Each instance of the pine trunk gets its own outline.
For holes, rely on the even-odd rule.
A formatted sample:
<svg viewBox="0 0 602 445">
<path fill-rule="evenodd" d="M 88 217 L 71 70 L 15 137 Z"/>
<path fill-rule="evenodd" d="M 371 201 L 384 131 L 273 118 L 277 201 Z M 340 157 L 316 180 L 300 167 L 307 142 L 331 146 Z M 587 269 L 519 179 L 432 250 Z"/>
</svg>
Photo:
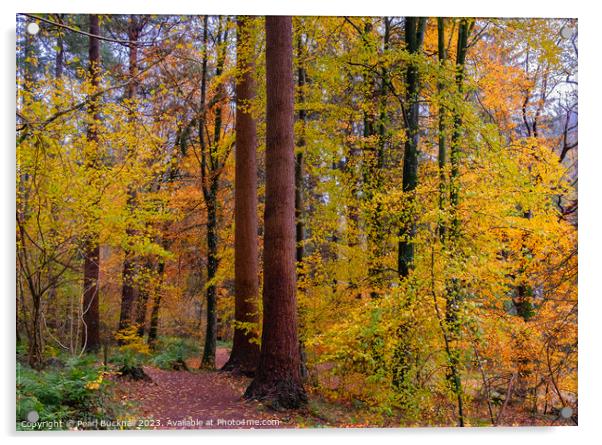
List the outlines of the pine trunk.
<svg viewBox="0 0 602 445">
<path fill-rule="evenodd" d="M 132 309 L 136 296 L 134 281 L 136 273 L 136 259 L 130 249 L 126 246 L 122 274 L 122 296 L 119 326 L 120 331 L 129 327 L 132 322 Z M 138 47 L 136 43 L 139 35 L 139 27 L 135 20 L 134 16 L 130 16 L 128 27 L 129 53 L 129 83 L 126 90 L 126 99 L 131 100 L 135 99 L 137 92 L 137 82 L 136 77 L 138 73 Z M 136 204 L 136 190 L 132 185 L 128 185 L 128 189 L 127 206 L 128 212 L 132 212 Z M 129 240 L 136 235 L 136 231 L 128 227 L 126 230 L 126 235 Z M 135 115 L 133 110 L 129 117 L 130 120 L 135 120 Z M 132 150 L 128 150 L 128 159 L 133 156 Z M 127 105 L 131 107 L 132 103 Z"/>
<path fill-rule="evenodd" d="M 293 118 L 292 19 L 285 16 L 267 16 L 266 21 L 266 82 L 269 87 L 267 91 L 266 138 L 266 190 L 264 251 L 263 326 L 261 352 L 259 363 L 255 378 L 245 392 L 245 398 L 261 400 L 276 409 L 297 408 L 308 401 L 301 379 L 297 325 L 295 255 L 295 195 L 294 172 L 295 168 Z"/>
<path fill-rule="evenodd" d="M 252 30 L 249 29 L 252 19 L 248 17 L 240 17 L 238 21 L 237 52 L 237 61 L 240 78 L 236 85 L 236 127 L 235 170 L 235 318 L 236 324 L 234 334 L 232 351 L 229 359 L 222 369 L 250 376 L 254 375 L 260 352 L 256 333 L 249 330 L 248 324 L 256 324 L 258 320 L 257 302 L 259 289 L 258 276 L 258 254 L 257 185 L 256 149 L 257 145 L 256 123 L 250 108 L 256 96 L 256 88 L 254 76 Z M 248 325 L 241 327 L 240 323 Z"/>
<path fill-rule="evenodd" d="M 100 256 L 97 236 L 93 235 L 85 241 L 84 262 L 84 283 L 83 310 L 84 334 L 82 338 L 83 346 L 86 351 L 93 352 L 100 350 L 100 334 L 98 282 L 99 278 L 99 264 Z M 92 87 L 97 90 L 99 83 L 100 55 L 99 39 L 92 36 L 99 35 L 100 31 L 98 15 L 90 15 L 89 61 L 90 65 L 89 69 Z M 89 106 L 89 111 L 95 123 L 100 118 L 96 101 L 92 101 Z M 94 143 L 98 143 L 98 136 L 93 124 L 88 130 L 88 140 Z M 93 169 L 98 161 L 94 155 L 93 158 L 88 160 L 88 165 Z"/>
</svg>

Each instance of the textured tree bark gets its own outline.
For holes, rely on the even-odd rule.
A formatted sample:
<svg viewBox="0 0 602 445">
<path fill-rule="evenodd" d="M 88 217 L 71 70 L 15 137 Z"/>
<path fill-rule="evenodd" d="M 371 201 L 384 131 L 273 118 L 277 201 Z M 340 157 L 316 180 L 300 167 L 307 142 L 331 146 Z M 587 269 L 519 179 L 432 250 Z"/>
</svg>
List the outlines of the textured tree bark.
<svg viewBox="0 0 602 445">
<path fill-rule="evenodd" d="M 262 400 L 275 409 L 297 408 L 308 401 L 301 381 L 297 326 L 295 260 L 295 206 L 294 161 L 292 38 L 292 17 L 280 16 L 267 16 L 266 21 L 266 82 L 267 86 L 266 147 L 266 190 L 264 252 L 263 324 L 261 354 L 255 378 L 245 392 L 244 398 Z"/>
<path fill-rule="evenodd" d="M 41 315 L 41 296 L 32 294 L 33 307 L 31 335 L 29 337 L 28 364 L 34 369 L 41 369 L 43 366 L 43 345 L 44 345 L 42 336 Z"/>
<path fill-rule="evenodd" d="M 451 165 L 450 180 L 450 205 L 452 216 L 450 231 L 450 238 L 454 239 L 458 237 L 459 233 L 459 219 L 456 211 L 459 199 L 458 181 L 459 175 L 459 159 L 461 150 L 460 143 L 462 132 L 462 116 L 458 110 L 454 110 L 454 120 L 451 141 L 450 161 Z M 467 41 L 471 26 L 466 19 L 462 19 L 460 24 L 457 44 L 456 59 L 456 86 L 458 94 L 461 95 L 464 90 L 464 85 L 465 62 L 467 47 Z"/>
<path fill-rule="evenodd" d="M 98 283 L 99 277 L 99 264 L 100 256 L 97 236 L 92 235 L 85 240 L 84 253 L 84 291 L 82 312 L 85 327 L 82 339 L 84 349 L 89 352 L 94 352 L 100 350 L 100 332 Z M 97 89 L 99 84 L 100 54 L 99 38 L 90 36 L 89 41 L 89 71 L 93 89 Z M 89 15 L 90 25 L 89 30 L 91 35 L 99 35 L 100 31 L 98 15 Z M 88 111 L 96 123 L 100 118 L 96 99 L 90 103 Z M 93 124 L 88 130 L 88 140 L 94 143 L 98 143 L 98 136 Z M 91 169 L 95 167 L 98 161 L 96 155 L 86 161 Z"/>
<path fill-rule="evenodd" d="M 149 282 L 146 282 L 138 286 L 138 295 L 136 301 L 135 316 L 134 320 L 137 328 L 137 333 L 140 338 L 144 337 L 146 326 L 146 321 L 148 301 L 151 289 Z M 148 272 L 152 272 L 154 265 L 152 261 L 148 260 L 145 267 Z"/>
<path fill-rule="evenodd" d="M 84 265 L 84 286 L 83 309 L 83 319 L 85 326 L 84 332 L 82 338 L 84 349 L 88 352 L 97 352 L 100 348 L 100 335 L 99 330 L 100 326 L 99 317 L 99 296 L 98 289 L 99 267 L 99 245 L 91 246 L 89 245 L 86 250 Z"/>
<path fill-rule="evenodd" d="M 305 252 L 304 245 L 305 234 L 304 219 L 304 152 L 306 144 L 305 135 L 307 115 L 305 107 L 305 87 L 307 80 L 307 73 L 305 67 L 305 58 L 303 47 L 302 34 L 299 33 L 297 39 L 297 58 L 298 62 L 297 75 L 297 95 L 300 108 L 298 114 L 298 118 L 301 124 L 301 128 L 297 143 L 297 152 L 295 158 L 295 201 L 296 245 L 296 260 L 297 272 L 301 277 L 302 271 L 301 267 Z M 301 376 L 304 382 L 308 375 L 306 360 L 305 347 L 303 338 L 299 338 L 300 364 Z"/>
<path fill-rule="evenodd" d="M 207 279 L 211 284 L 208 285 L 206 290 L 207 308 L 207 319 L 205 341 L 201 366 L 207 369 L 215 369 L 215 360 L 217 336 L 217 294 L 215 284 L 211 283 L 216 275 L 218 266 L 217 249 L 217 217 L 216 212 L 217 182 L 212 182 L 212 186 L 207 199 L 207 215 L 208 219 L 207 226 L 207 244 L 208 248 L 207 267 Z"/>
<path fill-rule="evenodd" d="M 120 331 L 127 328 L 131 323 L 132 306 L 135 299 L 135 290 L 133 281 L 135 274 L 135 262 L 130 252 L 126 249 L 122 273 L 122 295 L 120 309 L 120 316 L 118 328 Z M 131 234 L 126 231 L 127 235 L 130 236 Z"/>
<path fill-rule="evenodd" d="M 249 17 L 239 17 L 237 24 L 237 59 L 239 79 L 236 85 L 236 129 L 235 174 L 235 320 L 237 324 L 234 331 L 232 351 L 229 360 L 221 369 L 253 377 L 259 358 L 259 342 L 256 334 L 238 323 L 258 323 L 257 303 L 259 289 L 258 274 L 257 178 L 256 155 L 257 142 L 256 123 L 250 108 L 256 96 L 253 56 L 254 52 L 253 32 L 250 28 L 253 19 Z"/>
<path fill-rule="evenodd" d="M 407 139 L 405 143 L 404 151 L 402 187 L 404 193 L 410 195 L 410 201 L 413 200 L 413 194 L 418 182 L 418 155 L 419 133 L 419 105 L 420 83 L 418 68 L 414 63 L 410 63 L 406 71 L 406 81 L 407 85 L 406 100 L 408 104 L 407 117 Z M 414 249 L 413 238 L 415 234 L 415 228 L 414 215 L 407 215 L 399 234 L 400 238 L 398 249 L 398 274 L 403 278 L 408 276 L 413 264 L 414 256 Z M 426 18 L 406 17 L 405 37 L 408 53 L 415 54 L 421 50 L 426 24 Z"/>
<path fill-rule="evenodd" d="M 213 282 L 219 266 L 218 253 L 217 199 L 220 171 L 223 165 L 220 163 L 217 151 L 222 129 L 222 113 L 223 85 L 219 85 L 216 94 L 215 103 L 216 101 L 213 135 L 213 143 L 208 147 L 203 145 L 201 155 L 202 161 L 201 172 L 203 193 L 207 210 L 207 279 L 209 283 L 206 290 L 207 306 L 207 320 L 205 342 L 201 364 L 202 368 L 215 369 L 215 361 L 217 334 L 217 289 Z M 220 47 L 222 41 L 227 41 L 228 31 L 227 22 L 222 32 L 222 23 L 220 18 L 218 29 L 216 44 L 218 51 L 216 66 L 215 77 L 219 78 L 223 71 L 226 46 Z M 205 51 L 203 62 L 202 108 L 205 109 L 205 99 L 207 56 Z M 203 41 L 206 48 L 208 25 L 207 18 L 205 18 Z M 203 121 L 201 126 L 205 126 Z"/>
<path fill-rule="evenodd" d="M 126 247 L 122 273 L 122 296 L 120 317 L 119 324 L 119 330 L 123 330 L 130 326 L 132 321 L 132 309 L 136 296 L 134 281 L 136 273 L 136 259 L 130 249 Z M 137 82 L 136 77 L 138 73 L 138 48 L 137 43 L 129 43 L 129 75 L 130 81 L 127 87 L 125 96 L 127 100 L 134 100 L 137 94 Z M 128 24 L 128 41 L 135 42 L 138 40 L 141 29 L 134 16 L 130 16 Z M 127 208 L 132 211 L 136 204 L 136 191 L 132 186 L 128 186 Z M 126 230 L 126 234 L 128 238 L 135 236 L 136 232 L 129 226 Z M 135 113 L 133 110 L 128 119 L 135 120 Z M 128 153 L 128 157 L 132 156 L 131 149 Z"/>
<path fill-rule="evenodd" d="M 377 135 L 377 145 L 374 149 L 374 158 L 370 160 L 368 176 L 365 181 L 368 188 L 368 195 L 371 199 L 377 194 L 382 191 L 384 182 L 385 154 L 387 134 L 387 123 L 388 119 L 387 106 L 387 99 L 389 76 L 388 70 L 383 66 L 380 70 L 380 85 L 375 89 L 375 77 L 371 82 L 371 89 L 374 89 L 374 101 L 378 103 L 378 118 L 372 129 L 373 135 Z M 370 264 L 368 272 L 372 289 L 370 293 L 372 299 L 380 297 L 383 280 L 384 266 L 381 259 L 386 255 L 385 236 L 386 229 L 383 224 L 383 208 L 380 202 L 377 202 L 369 219 L 368 237 L 370 253 Z M 389 50 L 390 38 L 390 18 L 384 17 L 383 52 Z"/>
<path fill-rule="evenodd" d="M 159 314 L 161 302 L 162 292 L 162 284 L 164 279 L 165 269 L 165 263 L 164 259 L 160 259 L 158 267 L 159 285 L 155 292 L 152 309 L 151 310 L 150 323 L 147 342 L 150 347 L 154 349 L 158 335 Z"/>
<path fill-rule="evenodd" d="M 414 192 L 418 182 L 419 109 L 420 82 L 418 69 L 414 63 L 409 63 L 406 72 L 406 80 L 407 84 L 406 99 L 408 106 L 406 117 L 407 138 L 404 149 L 402 188 L 404 193 L 408 196 L 408 203 L 413 203 L 415 199 Z M 413 364 L 415 348 L 411 341 L 414 324 L 412 320 L 401 323 L 398 327 L 396 334 L 398 340 L 394 352 L 393 384 L 399 392 L 402 403 L 406 403 L 410 394 L 414 391 L 414 387 L 409 380 L 409 372 Z M 399 232 L 400 240 L 398 244 L 398 273 L 401 279 L 407 278 L 413 265 L 414 257 L 414 249 L 413 240 L 415 233 L 415 212 L 411 209 L 405 217 Z M 405 17 L 405 39 L 409 54 L 416 54 L 421 50 L 427 18 Z M 403 304 L 403 310 L 411 310 L 412 301 L 408 298 Z"/>
<path fill-rule="evenodd" d="M 440 212 L 443 212 L 445 206 L 446 182 L 446 170 L 445 170 L 447 154 L 446 139 L 446 129 L 444 112 L 444 107 L 440 104 L 438 108 L 438 158 L 439 180 L 439 197 L 438 204 Z M 438 32 L 438 57 L 440 67 L 444 67 L 447 56 L 445 42 L 445 19 L 441 17 L 437 18 Z M 438 228 L 439 241 L 443 242 L 445 237 L 445 225 L 439 217 Z M 437 87 L 439 93 L 443 92 L 444 86 L 443 81 L 438 81 Z"/>
<path fill-rule="evenodd" d="M 306 111 L 303 105 L 305 101 L 305 95 L 306 71 L 302 59 L 303 55 L 302 42 L 301 36 L 298 36 L 297 49 L 298 66 L 297 75 L 298 101 L 303 106 L 299 109 L 298 118 L 302 125 L 301 133 L 297 141 L 298 148 L 295 165 L 295 209 L 296 231 L 296 259 L 298 265 L 302 262 L 304 255 L 304 248 L 303 244 L 305 232 L 303 218 L 303 172 L 305 141 Z"/>
<path fill-rule="evenodd" d="M 363 189 L 362 200 L 371 201 L 379 187 L 381 173 L 379 167 L 380 143 L 381 137 L 375 144 L 375 136 L 379 135 L 380 128 L 377 124 L 378 119 L 375 111 L 368 109 L 363 112 L 363 135 L 364 141 L 362 145 L 362 183 Z M 378 241 L 379 231 L 378 208 L 370 215 L 365 218 L 363 230 L 367 233 L 368 263 L 368 272 L 369 286 L 373 289 L 370 293 L 373 299 L 379 296 L 377 291 L 380 272 L 378 265 Z M 362 74 L 367 93 L 364 97 L 365 103 L 377 102 L 380 106 L 382 89 L 378 89 L 376 85 L 377 78 L 370 68 L 365 68 Z M 370 51 L 374 49 L 370 43 L 370 35 L 374 29 L 372 17 L 366 17 L 364 22 L 362 38 L 365 51 Z"/>
<path fill-rule="evenodd" d="M 463 393 L 459 368 L 460 352 L 456 345 L 460 339 L 460 323 L 459 316 L 462 300 L 462 290 L 459 278 L 453 277 L 446 282 L 446 321 L 448 328 L 450 346 L 448 353 L 449 364 L 448 377 L 449 384 L 457 399 L 458 413 L 458 425 L 464 427 Z M 462 119 L 458 107 L 455 107 L 453 127 L 451 139 L 450 163 L 451 167 L 449 183 L 450 193 L 449 197 L 451 218 L 448 242 L 453 247 L 460 235 L 460 224 L 457 212 L 459 197 L 459 159 L 461 151 Z M 467 49 L 467 42 L 472 26 L 468 19 L 462 18 L 460 22 L 457 40 L 456 63 L 456 77 L 455 75 L 457 93 L 461 96 L 464 90 L 463 86 L 464 80 L 465 61 Z"/>
</svg>

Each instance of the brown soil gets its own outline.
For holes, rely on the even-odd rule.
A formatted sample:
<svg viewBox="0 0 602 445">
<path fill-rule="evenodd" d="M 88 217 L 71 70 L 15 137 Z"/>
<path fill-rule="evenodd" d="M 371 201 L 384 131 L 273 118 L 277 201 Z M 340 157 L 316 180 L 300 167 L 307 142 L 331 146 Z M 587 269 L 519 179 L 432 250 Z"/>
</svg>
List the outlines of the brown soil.
<svg viewBox="0 0 602 445">
<path fill-rule="evenodd" d="M 143 368 L 153 382 L 137 381 L 121 381 L 118 390 L 119 395 L 124 401 L 133 402 L 138 417 L 144 427 L 158 429 L 207 429 L 292 428 L 296 426 L 289 414 L 277 413 L 269 410 L 258 402 L 242 400 L 242 395 L 250 380 L 215 371 L 198 370 L 199 360 L 190 360 L 187 364 L 193 372 L 183 371 L 168 371 L 146 366 Z M 229 350 L 218 347 L 216 361 L 217 369 L 224 365 L 229 355 Z"/>
</svg>

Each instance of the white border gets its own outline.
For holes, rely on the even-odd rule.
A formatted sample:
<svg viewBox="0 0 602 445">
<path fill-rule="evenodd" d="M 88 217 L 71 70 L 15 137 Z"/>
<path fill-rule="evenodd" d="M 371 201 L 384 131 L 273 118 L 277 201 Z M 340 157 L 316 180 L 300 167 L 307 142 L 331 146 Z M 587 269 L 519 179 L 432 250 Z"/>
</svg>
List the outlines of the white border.
<svg viewBox="0 0 602 445">
<path fill-rule="evenodd" d="M 403 443 L 470 444 L 521 444 L 526 442 L 571 445 L 596 442 L 597 426 L 601 425 L 602 397 L 599 383 L 602 379 L 600 333 L 602 322 L 602 296 L 599 285 L 602 266 L 601 254 L 602 184 L 601 114 L 597 108 L 602 105 L 601 88 L 600 14 L 592 2 L 550 0 L 546 1 L 508 0 L 493 2 L 426 0 L 421 1 L 347 0 L 197 0 L 193 1 L 111 0 L 96 2 L 57 0 L 23 0 L 15 4 L 2 4 L 2 74 L 1 119 L 5 144 L 2 151 L 1 202 L 3 228 L 0 261 L 0 268 L 5 286 L 2 331 L 5 355 L 4 362 L 0 369 L 3 379 L 1 398 L 4 402 L 0 416 L 3 431 L 10 441 L 15 439 L 14 426 L 14 275 L 15 268 L 14 251 L 14 152 L 14 45 L 15 13 L 20 12 L 199 14 L 242 14 L 343 15 L 395 15 L 509 17 L 523 16 L 542 17 L 575 17 L 579 18 L 580 134 L 581 144 L 579 197 L 580 201 L 579 286 L 580 306 L 579 329 L 579 426 L 561 428 L 431 429 L 377 430 L 313 430 L 260 432 L 256 431 L 216 432 L 142 432 L 65 434 L 36 433 L 18 435 L 19 439 L 40 442 L 73 440 L 100 443 L 120 441 L 142 440 L 149 443 L 164 443 L 168 435 L 175 436 L 177 441 L 191 440 L 197 443 L 237 443 L 246 445 L 252 443 L 306 444 L 315 441 L 342 441 L 359 444 L 371 441 Z"/>
</svg>

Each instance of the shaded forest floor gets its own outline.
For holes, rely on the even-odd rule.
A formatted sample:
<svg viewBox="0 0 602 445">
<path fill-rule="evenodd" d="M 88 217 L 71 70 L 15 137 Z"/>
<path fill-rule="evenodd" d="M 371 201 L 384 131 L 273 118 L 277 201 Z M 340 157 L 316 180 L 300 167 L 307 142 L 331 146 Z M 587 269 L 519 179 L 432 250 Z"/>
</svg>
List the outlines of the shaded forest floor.
<svg viewBox="0 0 602 445">
<path fill-rule="evenodd" d="M 190 371 L 169 371 L 147 366 L 143 368 L 152 381 L 123 381 L 116 393 L 122 400 L 131 403 L 138 417 L 149 421 L 147 427 L 156 429 L 265 428 L 295 428 L 296 424 L 291 414 L 274 412 L 257 402 L 243 400 L 242 395 L 250 379 L 213 371 L 199 370 L 199 358 L 186 361 Z M 221 368 L 229 356 L 229 349 L 218 347 L 216 359 L 217 370 Z"/>
<path fill-rule="evenodd" d="M 358 427 L 379 426 L 364 420 L 360 420 L 357 412 L 350 407 L 327 402 L 317 395 L 309 395 L 309 404 L 303 409 L 284 412 L 276 412 L 258 402 L 243 400 L 242 396 L 251 379 L 217 371 L 199 370 L 200 361 L 198 357 L 185 361 L 189 370 L 169 371 L 150 366 L 144 366 L 144 370 L 152 381 L 144 381 L 120 380 L 115 395 L 121 403 L 131 407 L 130 415 L 139 420 L 147 420 L 146 427 L 153 429 L 245 429 L 254 428 L 261 429 L 321 427 Z M 216 369 L 220 369 L 228 359 L 230 350 L 219 346 L 216 352 Z"/>
</svg>

